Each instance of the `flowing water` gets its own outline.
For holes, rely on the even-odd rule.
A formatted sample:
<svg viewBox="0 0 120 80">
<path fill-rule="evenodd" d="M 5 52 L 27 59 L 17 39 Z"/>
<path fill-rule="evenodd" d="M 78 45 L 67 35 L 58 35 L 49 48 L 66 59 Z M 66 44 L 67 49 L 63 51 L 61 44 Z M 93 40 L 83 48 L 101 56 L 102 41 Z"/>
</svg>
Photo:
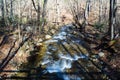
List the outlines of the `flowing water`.
<svg viewBox="0 0 120 80">
<path fill-rule="evenodd" d="M 58 73 L 57 76 L 61 78 L 63 80 L 81 80 L 81 78 L 77 75 L 59 74 L 62 73 L 63 73 L 67 71 L 68 70 L 69 72 L 72 67 L 74 62 L 80 59 L 86 59 L 87 56 L 85 56 L 89 54 L 86 51 L 86 55 L 81 54 L 81 52 L 77 51 L 76 51 L 72 48 L 75 47 L 76 49 L 76 44 L 78 44 L 79 45 L 85 43 L 78 38 L 72 37 L 76 35 L 72 34 L 74 26 L 70 25 L 68 25 L 63 27 L 62 27 L 57 35 L 54 35 L 53 38 L 45 42 L 45 43 L 47 46 L 47 50 L 44 57 L 42 62 L 41 65 L 45 65 L 48 72 L 51 73 Z M 69 46 L 71 45 L 74 47 Z"/>
</svg>

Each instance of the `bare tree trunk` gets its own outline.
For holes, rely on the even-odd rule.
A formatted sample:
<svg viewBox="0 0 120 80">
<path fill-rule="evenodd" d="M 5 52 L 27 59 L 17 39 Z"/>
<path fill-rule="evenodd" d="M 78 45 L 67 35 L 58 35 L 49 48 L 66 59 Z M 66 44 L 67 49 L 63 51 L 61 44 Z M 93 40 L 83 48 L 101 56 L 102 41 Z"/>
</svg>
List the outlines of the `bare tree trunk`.
<svg viewBox="0 0 120 80">
<path fill-rule="evenodd" d="M 110 34 L 111 41 L 113 38 L 114 40 L 114 28 L 115 20 L 116 8 L 116 0 L 110 0 L 110 5 L 109 18 L 109 29 L 108 34 Z"/>
<path fill-rule="evenodd" d="M 57 25 L 58 19 L 58 2 L 59 1 L 55 0 L 56 4 L 55 9 L 56 13 L 55 20 L 55 25 Z"/>
<path fill-rule="evenodd" d="M 101 0 L 99 0 L 99 22 L 103 21 L 102 20 L 102 5 L 103 1 Z"/>
<path fill-rule="evenodd" d="M 19 0 L 18 4 L 19 6 L 19 15 L 18 13 L 19 18 L 18 29 L 19 41 L 19 43 L 22 39 L 21 38 L 21 30 L 20 26 L 21 20 L 21 0 Z"/>
<path fill-rule="evenodd" d="M 1 0 L 1 5 L 2 17 L 2 24 L 0 25 L 5 26 L 5 15 L 4 4 L 4 0 Z"/>
<path fill-rule="evenodd" d="M 13 21 L 13 0 L 10 0 L 11 4 L 10 13 L 10 17 Z"/>
<path fill-rule="evenodd" d="M 84 21 L 83 30 L 84 30 L 86 25 L 88 25 L 89 12 L 90 8 L 89 10 L 90 6 L 89 8 L 90 4 L 90 0 L 87 0 L 86 3 L 86 5 L 84 15 Z"/>
<path fill-rule="evenodd" d="M 3 20 L 5 16 L 5 13 L 4 6 L 5 8 L 4 4 L 4 0 L 1 0 L 1 6 L 2 16 Z"/>
<path fill-rule="evenodd" d="M 42 32 L 44 30 L 45 22 L 46 17 L 45 19 L 46 12 L 47 2 L 49 0 L 44 0 L 43 6 L 42 19 L 42 27 L 41 25 L 42 29 Z"/>
<path fill-rule="evenodd" d="M 32 0 L 32 2 L 33 6 L 36 11 L 37 12 L 38 12 L 37 8 L 36 8 L 34 0 Z M 37 27 L 35 26 L 34 28 L 35 34 L 37 31 Z M 37 24 L 35 23 L 33 23 L 33 27 L 35 25 Z M 31 9 L 31 14 L 32 12 L 32 7 Z"/>
<path fill-rule="evenodd" d="M 37 13 L 37 26 L 39 30 L 39 34 L 41 32 L 40 21 L 40 0 L 37 0 L 37 9 L 34 1 L 35 0 L 32 0 L 32 2 L 33 6 Z M 34 29 L 36 30 L 38 29 Z M 36 32 L 38 31 L 34 31 Z"/>
<path fill-rule="evenodd" d="M 37 8 L 36 8 L 34 0 L 32 0 L 33 6 L 37 13 Z"/>
<path fill-rule="evenodd" d="M 37 25 L 39 30 L 39 34 L 41 32 L 40 23 L 40 0 L 38 0 L 37 5 L 38 9 L 37 7 Z"/>
</svg>

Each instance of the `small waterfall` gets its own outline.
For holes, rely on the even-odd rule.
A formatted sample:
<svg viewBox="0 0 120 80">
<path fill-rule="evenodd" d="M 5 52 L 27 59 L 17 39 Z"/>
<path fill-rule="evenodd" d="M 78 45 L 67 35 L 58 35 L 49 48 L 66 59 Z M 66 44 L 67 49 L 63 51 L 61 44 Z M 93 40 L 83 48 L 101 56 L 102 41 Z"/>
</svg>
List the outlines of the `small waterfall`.
<svg viewBox="0 0 120 80">
<path fill-rule="evenodd" d="M 66 70 L 67 69 L 68 69 L 72 68 L 72 64 L 75 60 L 76 61 L 81 58 L 86 58 L 86 56 L 85 56 L 80 53 L 73 53 L 71 57 L 70 53 L 63 54 L 65 53 L 62 51 L 58 51 L 59 49 L 60 48 L 53 45 L 53 46 L 48 45 L 48 49 L 45 56 L 44 57 L 42 63 L 42 65 L 45 65 L 48 72 L 50 73 L 59 72 L 57 73 L 62 72 L 64 73 Z M 50 40 L 46 41 L 46 44 L 56 44 L 60 42 L 58 41 L 63 41 L 61 42 L 65 43 L 67 38 L 66 37 L 67 35 L 71 36 L 72 34 L 67 33 L 70 32 L 71 27 L 72 29 L 71 25 L 67 25 L 69 26 L 62 27 L 60 31 L 57 35 L 53 36 L 54 37 Z M 63 80 L 81 80 L 79 76 L 75 75 L 69 76 L 71 75 L 63 74 L 58 74 L 58 76 L 63 78 Z M 55 57 L 51 56 L 54 55 L 54 52 L 55 54 L 56 55 L 58 59 L 57 60 L 53 58 Z M 77 43 L 80 42 L 80 40 L 76 40 L 78 39 L 75 40 L 73 41 Z M 55 53 L 56 50 L 57 53 Z"/>
</svg>

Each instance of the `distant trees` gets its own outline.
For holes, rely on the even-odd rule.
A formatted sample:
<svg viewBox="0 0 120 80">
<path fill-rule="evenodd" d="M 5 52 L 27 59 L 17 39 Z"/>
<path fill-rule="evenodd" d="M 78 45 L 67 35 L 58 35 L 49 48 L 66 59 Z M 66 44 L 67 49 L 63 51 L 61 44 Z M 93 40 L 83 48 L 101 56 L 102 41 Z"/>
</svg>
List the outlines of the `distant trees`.
<svg viewBox="0 0 120 80">
<path fill-rule="evenodd" d="M 47 0 L 43 0 L 43 2 L 39 2 L 41 1 L 39 0 L 37 0 L 37 7 L 36 9 L 36 5 L 34 1 L 35 0 L 32 0 L 33 5 L 35 10 L 36 10 L 37 14 L 37 25 L 39 29 L 39 33 L 40 32 L 43 30 L 45 23 L 45 18 L 46 12 Z M 39 4 L 41 3 L 41 5 Z M 42 8 L 43 6 L 43 10 Z M 42 16 L 42 17 L 41 18 L 41 16 Z"/>
<path fill-rule="evenodd" d="M 60 23 L 60 20 L 62 23 L 61 16 L 62 10 L 64 10 L 64 9 L 60 9 L 61 5 L 62 7 L 64 3 L 64 7 L 65 8 L 67 8 L 66 11 L 66 13 L 69 13 L 73 16 L 73 20 L 75 24 L 81 28 L 82 31 L 85 27 L 85 26 L 89 25 L 89 23 L 94 26 L 93 22 L 97 23 L 96 22 L 97 19 L 98 23 L 106 23 L 107 26 L 108 22 L 109 22 L 109 30 L 108 32 L 112 40 L 114 37 L 114 32 L 115 34 L 114 28 L 116 12 L 116 6 L 117 0 L 61 0 L 61 3 L 60 0 L 51 0 L 52 1 L 50 2 L 54 2 L 52 6 L 52 7 L 46 4 L 52 4 L 49 2 L 50 0 L 29 0 L 31 1 L 25 0 L 0 0 L 0 9 L 1 13 L 0 22 L 2 22 L 3 27 L 6 23 L 8 26 L 11 21 L 16 21 L 16 24 L 24 22 L 23 23 L 23 24 L 26 23 L 26 24 L 33 23 L 32 21 L 34 21 L 34 25 L 38 25 L 37 26 L 35 30 L 36 33 L 38 29 L 40 33 L 41 32 L 44 30 L 44 27 L 48 18 L 52 18 L 50 19 L 49 19 L 52 24 L 56 23 L 54 24 L 58 23 L 58 18 Z M 92 24 L 91 24 L 90 20 L 91 20 L 90 18 L 93 18 L 93 15 L 96 15 L 95 18 L 96 19 L 95 21 L 92 21 Z M 25 23 L 23 19 L 23 18 L 27 18 L 27 20 Z M 70 13 L 69 11 L 67 12 L 68 8 L 70 8 Z M 106 32 L 106 29 L 108 29 L 107 27 L 103 32 Z M 107 4 L 107 1 L 109 1 L 111 2 Z M 48 13 L 47 14 L 48 9 L 49 7 L 49 11 Z M 49 16 L 51 17 L 45 17 L 48 16 L 48 14 L 49 13 Z M 68 3 L 68 6 L 66 5 L 65 4 Z M 109 15 L 109 19 L 108 20 L 108 15 Z M 109 7 L 107 5 L 110 4 Z M 30 17 L 31 15 L 31 19 L 29 19 Z M 92 10 L 93 10 L 95 11 L 92 12 Z M 92 6 L 95 5 L 95 7 Z M 33 4 L 32 6 L 30 5 Z M 109 14 L 108 13 L 106 12 L 109 12 Z M 105 3 L 106 5 L 104 5 Z M 91 7 L 91 11 L 90 10 Z M 92 17 L 91 15 L 92 13 Z M 111 9 L 108 9 L 109 8 Z M 90 17 L 89 16 L 90 14 Z"/>
<path fill-rule="evenodd" d="M 0 15 L 1 19 L 0 18 L 1 23 L 0 21 L 2 27 L 5 26 L 9 25 L 11 22 L 13 18 L 13 2 L 15 1 L 11 0 L 10 1 L 6 0 L 0 0 L 1 12 L 1 17 Z"/>
<path fill-rule="evenodd" d="M 70 3 L 70 7 L 73 17 L 74 22 L 75 20 L 75 24 L 76 24 L 80 27 L 80 31 L 84 31 L 85 30 L 85 26 L 88 25 L 88 21 L 90 9 L 90 6 L 91 0 L 86 0 L 85 6 L 84 9 L 81 5 L 80 7 L 80 2 L 81 1 L 77 0 L 72 1 L 70 0 L 71 2 Z"/>
<path fill-rule="evenodd" d="M 82 25 L 80 21 L 83 17 L 83 12 L 80 10 L 82 10 L 80 5 L 80 1 L 78 0 L 67 0 L 69 1 L 65 1 L 68 3 L 71 14 L 73 16 L 73 20 L 75 24 L 76 27 L 78 27 L 82 28 Z M 81 17 L 82 17 L 82 18 L 81 19 Z"/>
<path fill-rule="evenodd" d="M 98 13 L 100 14 L 94 13 L 95 14 L 99 17 L 97 17 L 98 21 L 98 27 L 99 25 L 102 29 L 103 26 L 107 28 L 107 22 L 109 22 L 108 35 L 109 33 L 110 37 L 111 40 L 114 39 L 115 35 L 115 31 L 114 27 L 115 28 L 116 15 L 117 5 L 116 7 L 117 1 L 118 0 L 107 0 L 110 2 L 108 7 L 106 3 L 105 8 L 104 14 L 103 11 L 103 9 L 104 5 L 102 5 L 106 2 L 102 0 L 97 0 L 96 3 L 97 1 L 97 3 L 93 5 L 99 5 L 99 7 L 95 6 L 98 7 L 94 9 L 98 10 Z M 90 11 L 90 7 L 91 1 L 94 1 L 95 3 L 95 0 L 86 0 L 86 3 L 84 9 L 82 6 L 83 11 L 80 11 L 80 4 L 79 0 L 75 0 L 73 1 L 71 0 L 69 1 L 71 10 L 73 17 L 74 22 L 75 20 L 75 24 L 76 24 L 81 27 L 79 28 L 82 30 L 84 30 L 85 26 L 89 25 L 88 19 L 92 17 L 89 17 Z M 109 15 L 109 19 L 104 19 L 107 17 L 102 17 L 106 15 Z M 106 14 L 106 12 L 108 10 L 109 10 L 109 14 Z M 80 21 L 80 17 L 83 16 L 83 20 L 81 19 Z M 83 15 L 79 13 L 84 12 L 84 15 Z M 106 28 L 104 31 L 105 33 Z M 106 7 L 108 9 L 106 10 Z M 101 33 L 101 28 L 100 31 Z M 103 22 L 104 21 L 106 22 Z"/>
</svg>

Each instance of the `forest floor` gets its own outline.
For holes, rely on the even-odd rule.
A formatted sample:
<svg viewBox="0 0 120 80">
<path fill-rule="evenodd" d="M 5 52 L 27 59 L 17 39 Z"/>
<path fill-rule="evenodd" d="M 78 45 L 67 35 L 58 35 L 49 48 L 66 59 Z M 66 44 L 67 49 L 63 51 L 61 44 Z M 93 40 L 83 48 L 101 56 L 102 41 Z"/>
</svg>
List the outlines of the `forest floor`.
<svg viewBox="0 0 120 80">
<path fill-rule="evenodd" d="M 74 29 L 70 31 L 72 32 L 71 34 L 79 35 L 78 38 L 81 37 L 81 39 L 85 42 L 85 46 L 87 45 L 88 47 L 84 47 L 86 50 L 91 52 L 92 54 L 89 56 L 94 57 L 97 55 L 101 58 L 99 59 L 106 63 L 107 64 L 103 64 L 103 67 L 107 67 L 106 68 L 110 67 L 110 75 L 117 75 L 119 74 L 115 73 L 116 71 L 119 72 L 120 70 L 120 39 L 118 38 L 114 40 L 110 41 L 107 37 L 98 37 L 95 35 L 98 34 L 100 36 L 101 36 L 101 33 L 92 27 L 88 26 L 90 27 L 87 27 L 85 33 L 83 33 L 79 32 L 79 29 Z M 34 60 L 34 59 L 36 55 L 32 55 L 34 53 L 30 53 L 31 51 L 35 51 L 38 50 L 38 52 L 40 51 L 43 46 L 43 43 L 46 41 L 51 39 L 59 30 L 51 29 L 52 36 L 51 34 L 40 34 L 39 36 L 35 34 L 32 35 L 30 39 L 26 42 L 24 44 L 19 50 L 17 53 L 5 67 L 4 70 L 16 70 L 20 69 L 22 64 L 24 63 L 28 63 L 29 59 L 30 61 Z M 15 40 L 18 39 L 18 32 L 14 34 L 15 31 L 11 32 L 8 30 L 4 28 L 2 29 L 1 27 L 0 32 L 0 63 L 2 63 L 4 59 L 8 54 L 9 52 L 11 53 L 10 55 L 18 48 L 21 41 L 17 40 L 16 43 Z M 10 73 L 2 73 L 1 76 L 6 76 Z M 11 52 L 10 50 L 13 45 L 14 45 L 14 47 Z M 30 34 L 27 34 L 27 38 L 28 36 Z M 23 35 L 25 35 L 24 33 Z M 31 54 L 32 56 L 31 58 Z M 15 45 L 14 44 L 15 42 Z M 109 70 L 108 71 L 109 73 Z"/>
</svg>

